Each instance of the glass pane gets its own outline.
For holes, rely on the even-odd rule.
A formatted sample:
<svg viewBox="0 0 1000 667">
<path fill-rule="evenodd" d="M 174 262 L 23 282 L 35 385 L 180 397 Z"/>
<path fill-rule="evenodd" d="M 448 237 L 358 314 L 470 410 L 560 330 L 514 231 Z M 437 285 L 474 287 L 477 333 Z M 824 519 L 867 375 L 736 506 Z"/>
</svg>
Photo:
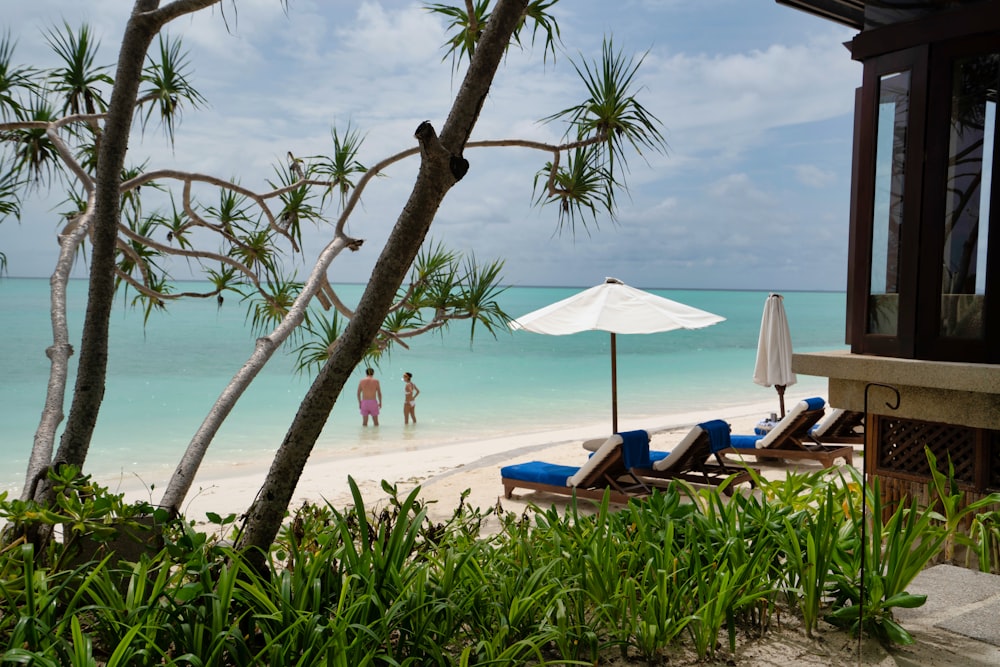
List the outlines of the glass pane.
<svg viewBox="0 0 1000 667">
<path fill-rule="evenodd" d="M 897 333 L 898 311 L 899 273 L 903 219 L 904 170 L 906 153 L 906 139 L 908 123 L 910 78 L 909 71 L 882 76 L 879 85 L 879 100 L 876 141 L 871 268 L 868 311 L 868 333 L 893 335 Z"/>
<path fill-rule="evenodd" d="M 988 246 L 990 219 L 990 206 L 992 175 L 992 162 L 994 154 L 994 142 L 996 123 L 996 100 L 990 98 L 986 103 L 986 119 L 985 126 L 983 172 L 980 202 L 979 234 L 978 238 L 984 242 L 977 242 L 976 279 L 976 294 L 985 296 L 986 272 L 986 261 Z"/>
<path fill-rule="evenodd" d="M 942 336 L 974 339 L 983 337 L 983 310 L 985 295 L 985 244 L 978 241 L 988 239 L 990 181 L 984 177 L 992 174 L 995 110 L 1000 68 L 1000 54 L 989 54 L 955 62 L 949 144 L 949 155 L 944 224 L 944 251 L 942 261 L 942 295 L 940 332 Z"/>
</svg>

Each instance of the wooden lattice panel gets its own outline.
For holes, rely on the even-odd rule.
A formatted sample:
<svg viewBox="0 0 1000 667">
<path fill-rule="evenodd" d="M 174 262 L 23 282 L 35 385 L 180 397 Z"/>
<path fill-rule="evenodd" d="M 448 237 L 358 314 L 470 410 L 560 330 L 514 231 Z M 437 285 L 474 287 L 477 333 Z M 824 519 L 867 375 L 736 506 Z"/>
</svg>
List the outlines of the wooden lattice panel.
<svg viewBox="0 0 1000 667">
<path fill-rule="evenodd" d="M 903 478 L 925 480 L 930 479 L 930 471 L 924 448 L 928 447 L 937 459 L 940 471 L 947 472 L 949 455 L 955 470 L 955 480 L 967 486 L 976 486 L 976 429 L 967 427 L 880 416 L 878 420 L 877 439 L 875 443 L 877 472 Z"/>
</svg>

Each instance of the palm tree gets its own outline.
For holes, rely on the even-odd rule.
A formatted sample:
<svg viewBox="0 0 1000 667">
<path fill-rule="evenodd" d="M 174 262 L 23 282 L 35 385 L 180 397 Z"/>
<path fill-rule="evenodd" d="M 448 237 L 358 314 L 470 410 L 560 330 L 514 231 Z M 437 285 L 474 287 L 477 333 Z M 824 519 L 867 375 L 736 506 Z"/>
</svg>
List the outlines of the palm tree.
<svg viewBox="0 0 1000 667">
<path fill-rule="evenodd" d="M 475 4 L 476 16 L 453 21 L 452 26 L 459 34 L 450 41 L 461 57 L 467 57 L 470 65 L 439 137 L 429 122 L 421 123 L 415 131 L 421 162 L 416 182 L 380 256 L 353 316 L 338 337 L 301 404 L 275 456 L 264 483 L 250 509 L 237 546 L 251 551 L 250 562 L 264 572 L 267 550 L 278 531 L 301 473 L 330 413 L 354 367 L 369 353 L 429 230 L 441 201 L 465 173 L 455 167 L 467 147 L 525 145 L 554 154 L 551 174 L 556 174 L 555 164 L 562 153 L 592 146 L 605 175 L 610 175 L 625 146 L 662 146 L 656 119 L 646 112 L 628 91 L 637 65 L 627 64 L 607 45 L 604 51 L 604 66 L 590 78 L 591 99 L 577 110 L 569 109 L 555 117 L 568 117 L 575 139 L 560 147 L 520 141 L 468 142 L 502 56 L 525 27 L 527 0 L 500 0 L 487 15 L 488 1 Z M 433 284 L 423 285 L 409 296 L 440 313 L 460 303 L 465 312 L 488 329 L 504 315 L 494 307 L 494 281 L 503 265 L 496 263 L 480 267 L 474 261 L 466 267 L 471 280 L 468 287 L 451 301 L 434 294 Z M 589 190 L 567 188 L 555 191 L 554 200 L 567 203 L 568 224 L 574 224 L 576 211 L 590 206 L 613 212 L 614 196 L 606 189 L 615 187 L 614 179 L 607 178 L 601 197 L 593 197 Z M 371 176 L 380 172 L 389 159 L 368 170 L 361 178 L 338 223 L 340 229 Z M 599 80 L 598 74 L 610 74 L 612 81 Z M 433 4 L 432 10 L 454 15 Z M 413 155 L 412 149 L 392 159 Z"/>
</svg>

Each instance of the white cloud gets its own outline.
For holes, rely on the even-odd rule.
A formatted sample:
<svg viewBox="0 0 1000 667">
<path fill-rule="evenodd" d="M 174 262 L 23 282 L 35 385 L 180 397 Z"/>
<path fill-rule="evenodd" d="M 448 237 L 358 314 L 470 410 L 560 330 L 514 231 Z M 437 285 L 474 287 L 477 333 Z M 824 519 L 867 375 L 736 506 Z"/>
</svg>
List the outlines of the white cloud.
<svg viewBox="0 0 1000 667">
<path fill-rule="evenodd" d="M 796 286 L 839 287 L 845 261 L 853 94 L 861 72 L 842 46 L 846 31 L 770 2 L 748 8 L 744 0 L 580 2 L 556 4 L 566 50 L 543 66 L 540 44 L 510 51 L 485 102 L 473 139 L 525 138 L 558 142 L 565 128 L 538 120 L 580 101 L 581 88 L 570 62 L 597 58 L 603 37 L 613 31 L 616 46 L 628 53 L 650 50 L 636 80 L 643 105 L 662 120 L 670 151 L 633 160 L 626 176 L 631 190 L 619 198 L 619 225 L 601 216 L 598 227 L 555 236 L 555 208 L 532 208 L 532 180 L 549 156 L 529 149 L 469 149 L 470 173 L 446 198 L 430 235 L 483 257 L 506 257 L 508 279 L 519 284 L 593 284 L 605 275 L 621 274 L 634 284 L 652 287 L 780 287 L 786 278 Z M 210 101 L 210 109 L 186 112 L 173 152 L 157 132 L 133 139 L 131 160 L 238 177 L 245 184 L 259 186 L 274 175 L 270 165 L 286 154 L 312 155 L 330 150 L 329 127 L 351 125 L 366 136 L 361 158 L 368 164 L 412 146 L 415 125 L 427 118 L 440 128 L 460 82 L 441 46 L 446 37 L 443 20 L 408 0 L 296 0 L 286 17 L 278 0 L 239 0 L 237 20 L 226 24 L 218 10 L 178 21 L 170 29 L 189 49 L 196 85 Z M 336 280 L 364 281 L 410 189 L 417 162 L 412 158 L 375 179 L 351 222 L 351 232 L 367 239 L 363 251 L 338 257 L 330 276 Z M 7 22 L 19 37 L 19 60 L 46 64 L 35 31 L 63 13 L 72 25 L 88 19 L 103 37 L 103 62 L 112 63 L 130 3 L 117 0 L 71 3 L 37 0 L 7 8 Z M 15 223 L 0 224 L 0 250 L 8 254 L 11 275 L 45 275 L 51 270 L 54 242 L 47 198 L 30 206 L 31 234 L 11 232 Z M 329 239 L 324 228 L 303 232 L 313 253 Z M 788 259 L 776 264 L 760 257 L 761 237 Z"/>
<path fill-rule="evenodd" d="M 670 129 L 675 148 L 706 149 L 734 153 L 753 147 L 765 130 L 803 122 L 813 122 L 853 112 L 853 88 L 859 83 L 860 67 L 850 61 L 834 32 L 823 39 L 791 47 L 775 45 L 762 50 L 738 54 L 667 54 L 648 59 L 649 69 L 645 74 L 654 101 L 648 105 Z"/>
<path fill-rule="evenodd" d="M 798 182 L 813 187 L 825 187 L 835 182 L 836 178 L 836 174 L 830 170 L 825 170 L 815 165 L 804 164 L 802 165 L 795 165 L 793 169 Z"/>
<path fill-rule="evenodd" d="M 753 185 L 749 176 L 744 173 L 735 173 L 726 176 L 708 185 L 706 189 L 707 194 L 724 203 L 742 205 L 747 202 L 751 203 L 772 205 L 774 201 L 773 197 Z"/>
<path fill-rule="evenodd" d="M 440 60 L 443 54 L 441 46 L 445 40 L 443 28 L 439 19 L 418 4 L 410 4 L 400 9 L 387 10 L 381 3 L 366 1 L 361 3 L 353 25 L 336 30 L 334 34 L 339 40 L 338 55 L 346 56 L 349 62 L 356 63 L 372 76 L 391 75 L 396 71 L 417 69 Z"/>
</svg>

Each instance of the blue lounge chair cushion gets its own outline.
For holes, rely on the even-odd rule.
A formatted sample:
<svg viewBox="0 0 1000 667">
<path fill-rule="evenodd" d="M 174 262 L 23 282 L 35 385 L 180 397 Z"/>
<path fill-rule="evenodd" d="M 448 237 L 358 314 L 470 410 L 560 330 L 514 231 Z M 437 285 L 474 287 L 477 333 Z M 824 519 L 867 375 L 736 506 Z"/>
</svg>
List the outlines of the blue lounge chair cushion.
<svg viewBox="0 0 1000 667">
<path fill-rule="evenodd" d="M 757 447 L 757 443 L 761 438 L 761 436 L 755 435 L 730 435 L 730 445 L 734 448 L 754 449 Z"/>
<path fill-rule="evenodd" d="M 650 450 L 649 455 L 650 463 L 657 461 L 662 460 L 668 457 L 670 453 L 669 451 L 660 451 Z"/>
<path fill-rule="evenodd" d="M 723 420 L 716 419 L 698 424 L 709 436 L 711 452 L 715 453 L 730 447 L 730 435 L 731 427 L 729 423 Z"/>
<path fill-rule="evenodd" d="M 541 483 L 556 486 L 567 486 L 567 480 L 573 475 L 579 471 L 579 467 L 555 464 L 539 461 L 534 461 L 501 467 L 501 474 L 503 478 L 515 479 L 523 481 Z"/>
<path fill-rule="evenodd" d="M 812 411 L 825 408 L 825 402 L 823 398 L 819 397 L 813 397 L 811 398 L 805 399 L 807 406 L 807 411 Z"/>
<path fill-rule="evenodd" d="M 778 421 L 766 435 L 732 435 L 730 439 L 732 448 L 741 449 L 765 448 L 769 447 L 779 435 L 783 435 L 783 431 L 788 430 L 788 424 L 792 423 L 800 414 L 824 409 L 826 404 L 822 397 L 813 397 L 798 402 L 783 419 Z"/>
</svg>

